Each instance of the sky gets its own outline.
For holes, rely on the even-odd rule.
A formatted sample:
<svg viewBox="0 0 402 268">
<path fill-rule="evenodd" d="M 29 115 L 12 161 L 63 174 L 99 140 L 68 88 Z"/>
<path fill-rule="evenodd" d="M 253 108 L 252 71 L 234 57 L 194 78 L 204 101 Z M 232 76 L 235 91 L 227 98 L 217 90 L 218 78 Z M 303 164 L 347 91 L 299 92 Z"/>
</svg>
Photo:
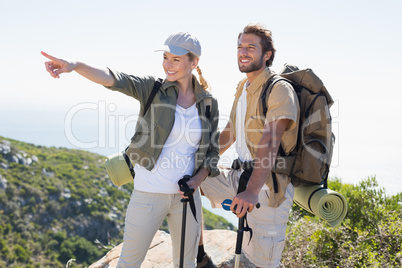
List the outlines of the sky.
<svg viewBox="0 0 402 268">
<path fill-rule="evenodd" d="M 138 112 L 139 103 L 122 94 L 112 92 L 86 80 L 75 73 L 61 75 L 61 79 L 54 79 L 45 71 L 42 51 L 63 59 L 81 61 L 97 67 L 106 67 L 132 74 L 164 77 L 161 52 L 154 52 L 170 34 L 182 31 L 195 35 L 203 45 L 200 64 L 203 74 L 212 86 L 212 93 L 218 99 L 222 124 L 228 119 L 237 83 L 246 76 L 238 71 L 236 59 L 238 33 L 249 23 L 261 23 L 272 31 L 277 51 L 272 69 L 279 72 L 284 63 L 293 63 L 302 68 L 311 68 L 323 81 L 335 101 L 331 110 L 336 141 L 330 176 L 339 177 L 343 182 L 355 184 L 370 176 L 374 176 L 390 195 L 402 191 L 401 178 L 401 117 L 397 109 L 401 106 L 402 89 L 401 74 L 402 20 L 399 13 L 402 8 L 401 1 L 342 1 L 313 1 L 307 0 L 269 1 L 206 0 L 200 1 L 103 1 L 39 1 L 0 1 L 0 75 L 2 82 L 0 86 L 0 135 L 45 146 L 77 147 L 104 154 L 123 149 L 134 125 L 132 116 Z M 60 125 L 66 140 L 60 140 Z"/>
</svg>

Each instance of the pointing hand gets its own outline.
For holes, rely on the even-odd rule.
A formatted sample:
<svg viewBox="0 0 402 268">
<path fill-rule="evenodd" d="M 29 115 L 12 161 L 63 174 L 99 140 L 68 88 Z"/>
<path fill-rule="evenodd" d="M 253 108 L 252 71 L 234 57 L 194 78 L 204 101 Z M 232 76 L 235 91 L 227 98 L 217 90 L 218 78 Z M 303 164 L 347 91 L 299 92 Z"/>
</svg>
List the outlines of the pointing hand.
<svg viewBox="0 0 402 268">
<path fill-rule="evenodd" d="M 66 60 L 59 59 L 48 54 L 42 51 L 41 50 L 41 54 L 47 58 L 51 60 L 50 61 L 46 61 L 45 64 L 46 69 L 50 74 L 52 77 L 56 78 L 60 78 L 59 74 L 63 73 L 67 73 L 73 71 L 76 65 L 75 63 L 64 61 Z"/>
</svg>

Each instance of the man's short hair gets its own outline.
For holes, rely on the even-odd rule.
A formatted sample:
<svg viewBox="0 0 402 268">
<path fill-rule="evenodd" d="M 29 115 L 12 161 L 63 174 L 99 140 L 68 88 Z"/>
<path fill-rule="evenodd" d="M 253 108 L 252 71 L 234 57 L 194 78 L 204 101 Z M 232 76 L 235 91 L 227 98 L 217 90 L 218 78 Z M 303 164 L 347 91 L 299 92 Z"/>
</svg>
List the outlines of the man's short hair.
<svg viewBox="0 0 402 268">
<path fill-rule="evenodd" d="M 238 40 L 240 39 L 241 35 L 246 34 L 253 34 L 259 36 L 261 40 L 261 44 L 263 52 L 264 53 L 271 51 L 272 53 L 271 57 L 266 61 L 266 66 L 271 66 L 275 55 L 276 49 L 275 49 L 272 37 L 272 32 L 263 26 L 259 24 L 248 24 L 238 36 Z"/>
</svg>

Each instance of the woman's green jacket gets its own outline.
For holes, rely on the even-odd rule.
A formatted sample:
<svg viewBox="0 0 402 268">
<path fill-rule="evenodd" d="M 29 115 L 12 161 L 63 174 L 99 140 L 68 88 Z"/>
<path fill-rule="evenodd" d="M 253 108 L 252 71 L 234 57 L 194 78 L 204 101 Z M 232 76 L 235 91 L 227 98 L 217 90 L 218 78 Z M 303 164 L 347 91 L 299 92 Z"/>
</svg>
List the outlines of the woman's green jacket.
<svg viewBox="0 0 402 268">
<path fill-rule="evenodd" d="M 140 110 L 134 136 L 131 138 L 131 142 L 126 153 L 134 163 L 137 163 L 149 170 L 152 170 L 172 129 L 175 118 L 176 103 L 178 95 L 178 87 L 176 82 L 171 82 L 164 80 L 146 114 L 142 116 L 145 104 L 153 88 L 156 78 L 151 76 L 141 77 L 130 75 L 120 72 L 110 70 L 111 74 L 115 77 L 115 82 L 113 86 L 108 88 L 112 90 L 121 92 L 140 101 Z M 219 158 L 219 133 L 218 129 L 219 113 L 217 100 L 207 91 L 201 87 L 197 79 L 193 75 L 193 82 L 197 109 L 201 120 L 202 130 L 202 134 L 200 144 L 195 156 L 195 168 L 192 175 L 196 173 L 199 168 L 203 167 L 209 170 L 209 176 L 213 177 L 219 175 L 219 170 L 217 166 Z M 206 116 L 207 105 L 210 105 L 210 116 Z"/>
</svg>

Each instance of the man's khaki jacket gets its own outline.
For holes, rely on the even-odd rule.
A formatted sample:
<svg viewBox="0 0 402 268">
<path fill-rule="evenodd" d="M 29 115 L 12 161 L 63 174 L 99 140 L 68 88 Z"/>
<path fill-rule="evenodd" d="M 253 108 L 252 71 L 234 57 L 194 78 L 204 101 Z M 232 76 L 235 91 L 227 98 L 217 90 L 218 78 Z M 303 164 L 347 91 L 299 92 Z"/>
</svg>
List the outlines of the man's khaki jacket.
<svg viewBox="0 0 402 268">
<path fill-rule="evenodd" d="M 245 133 L 246 143 L 253 159 L 255 159 L 259 144 L 263 134 L 264 125 L 277 120 L 284 119 L 291 119 L 281 139 L 281 146 L 287 154 L 296 146 L 298 131 L 300 109 L 297 96 L 292 86 L 286 82 L 282 81 L 276 83 L 268 97 L 266 98 L 268 110 L 266 115 L 262 114 L 263 108 L 261 99 L 261 95 L 269 80 L 275 74 L 268 67 L 246 88 L 247 94 L 247 109 L 245 119 Z M 281 174 L 276 175 L 278 182 L 278 193 L 274 193 L 272 174 L 267 179 L 266 183 L 270 190 L 270 201 L 269 205 L 272 207 L 278 207 L 285 199 L 284 195 L 288 184 L 290 182 L 290 178 Z M 238 84 L 230 116 L 232 130 L 236 138 L 236 123 L 243 123 L 236 121 L 236 115 L 237 105 L 247 79 L 244 79 Z"/>
</svg>

